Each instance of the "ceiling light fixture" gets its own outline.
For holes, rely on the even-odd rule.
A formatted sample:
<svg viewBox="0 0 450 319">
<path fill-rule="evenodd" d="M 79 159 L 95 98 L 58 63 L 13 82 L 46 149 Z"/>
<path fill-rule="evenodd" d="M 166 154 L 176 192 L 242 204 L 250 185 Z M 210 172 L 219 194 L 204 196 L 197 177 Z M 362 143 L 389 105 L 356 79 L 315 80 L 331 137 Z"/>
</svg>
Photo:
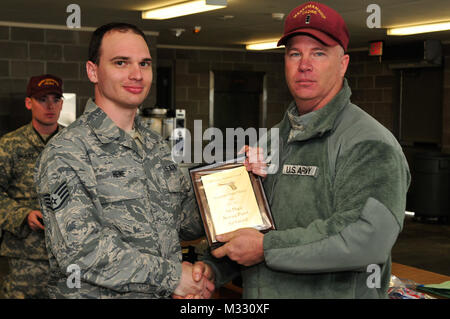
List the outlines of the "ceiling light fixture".
<svg viewBox="0 0 450 319">
<path fill-rule="evenodd" d="M 284 18 L 285 14 L 283 13 L 272 13 L 272 18 L 277 21 L 282 21 Z"/>
<path fill-rule="evenodd" d="M 450 30 L 450 22 L 442 22 L 440 23 L 426 24 L 411 26 L 399 27 L 393 28 L 389 28 L 387 31 L 387 35 L 408 35 L 424 33 L 442 31 L 446 30 Z"/>
<path fill-rule="evenodd" d="M 274 40 L 270 41 L 257 43 L 247 44 L 246 47 L 247 50 L 262 50 L 275 49 L 283 47 L 284 46 L 277 47 L 277 44 L 278 40 Z"/>
<path fill-rule="evenodd" d="M 162 20 L 182 16 L 203 12 L 224 8 L 227 6 L 227 0 L 197 0 L 193 1 L 189 1 L 177 4 L 154 9 L 148 10 L 142 12 L 142 18 L 145 19 Z"/>
</svg>

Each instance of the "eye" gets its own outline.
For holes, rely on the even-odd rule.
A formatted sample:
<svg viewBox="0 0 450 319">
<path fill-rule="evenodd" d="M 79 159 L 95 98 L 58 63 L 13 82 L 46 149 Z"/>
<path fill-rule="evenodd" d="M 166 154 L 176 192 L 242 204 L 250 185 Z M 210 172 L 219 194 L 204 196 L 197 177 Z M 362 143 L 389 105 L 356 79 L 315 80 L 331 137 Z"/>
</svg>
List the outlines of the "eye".
<svg viewBox="0 0 450 319">
<path fill-rule="evenodd" d="M 114 62 L 117 66 L 124 66 L 126 63 L 126 61 L 122 60 L 118 60 Z"/>
<path fill-rule="evenodd" d="M 300 53 L 295 51 L 292 51 L 288 53 L 288 56 L 291 57 L 299 57 L 300 55 Z"/>
<path fill-rule="evenodd" d="M 320 57 L 321 56 L 325 56 L 325 53 L 321 51 L 317 51 L 313 54 L 316 56 Z"/>
<path fill-rule="evenodd" d="M 142 61 L 144 62 L 140 62 L 140 66 L 143 67 L 149 67 L 151 66 L 151 62 L 147 61 Z"/>
</svg>

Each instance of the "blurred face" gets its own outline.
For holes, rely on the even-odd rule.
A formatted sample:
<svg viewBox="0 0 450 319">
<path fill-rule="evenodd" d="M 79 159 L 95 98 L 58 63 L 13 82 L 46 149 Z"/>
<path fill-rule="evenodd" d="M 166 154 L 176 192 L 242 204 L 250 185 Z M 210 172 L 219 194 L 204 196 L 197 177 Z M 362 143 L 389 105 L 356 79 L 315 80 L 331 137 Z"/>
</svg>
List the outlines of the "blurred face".
<svg viewBox="0 0 450 319">
<path fill-rule="evenodd" d="M 151 57 L 147 44 L 141 36 L 129 31 L 125 32 L 121 32 L 113 30 L 104 35 L 100 49 L 100 56 L 98 65 L 90 61 L 87 62 L 87 71 L 89 79 L 96 84 L 95 91 L 96 104 L 105 107 L 111 106 L 117 108 L 121 108 L 134 109 L 141 105 L 149 92 L 152 81 L 152 76 Z"/>
<path fill-rule="evenodd" d="M 52 126 L 56 124 L 59 118 L 60 113 L 62 109 L 63 102 L 62 98 L 53 94 L 49 94 L 38 98 L 32 97 L 26 97 L 25 102 L 26 108 L 32 112 L 32 121 L 44 126 Z"/>
<path fill-rule="evenodd" d="M 343 80 L 349 61 L 349 56 L 344 54 L 343 49 L 339 46 L 330 47 L 311 37 L 304 35 L 300 35 L 290 38 L 286 46 L 285 53 L 285 75 L 287 84 L 301 114 L 304 114 L 318 109 L 324 106 L 338 93 L 342 86 Z"/>
</svg>

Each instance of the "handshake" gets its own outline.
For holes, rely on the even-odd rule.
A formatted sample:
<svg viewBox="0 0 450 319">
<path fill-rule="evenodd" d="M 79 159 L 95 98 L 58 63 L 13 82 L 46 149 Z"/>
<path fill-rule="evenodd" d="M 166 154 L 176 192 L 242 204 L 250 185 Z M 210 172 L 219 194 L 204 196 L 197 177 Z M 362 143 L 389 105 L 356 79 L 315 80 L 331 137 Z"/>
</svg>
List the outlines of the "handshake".
<svg viewBox="0 0 450 319">
<path fill-rule="evenodd" d="M 213 272 L 210 266 L 200 261 L 193 264 L 186 262 L 182 262 L 182 271 L 180 283 L 172 294 L 172 298 L 177 299 L 210 299 L 215 289 L 214 281 L 215 277 Z"/>
<path fill-rule="evenodd" d="M 224 245 L 212 251 L 212 255 L 216 258 L 220 258 L 227 256 L 232 260 L 241 265 L 250 266 L 257 264 L 264 261 L 263 240 L 264 235 L 256 229 L 250 228 L 243 228 L 235 231 L 217 236 L 218 241 L 223 242 Z M 203 262 L 199 261 L 194 264 L 187 262 L 182 262 L 182 273 L 180 283 L 171 296 L 175 299 L 210 299 L 215 289 L 215 275 L 211 267 Z"/>
</svg>

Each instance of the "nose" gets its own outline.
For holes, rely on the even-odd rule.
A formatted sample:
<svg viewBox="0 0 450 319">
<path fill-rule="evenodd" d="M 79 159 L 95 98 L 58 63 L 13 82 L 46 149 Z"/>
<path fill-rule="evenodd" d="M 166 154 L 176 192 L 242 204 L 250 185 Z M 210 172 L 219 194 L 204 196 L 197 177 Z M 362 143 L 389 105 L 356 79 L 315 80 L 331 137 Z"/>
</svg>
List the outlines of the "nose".
<svg viewBox="0 0 450 319">
<path fill-rule="evenodd" d="M 44 104 L 47 109 L 51 110 L 55 108 L 56 108 L 57 104 L 57 102 L 53 100 L 55 99 L 50 98 L 45 101 L 45 104 Z"/>
<path fill-rule="evenodd" d="M 130 79 L 135 80 L 142 80 L 143 76 L 142 75 L 142 71 L 139 64 L 133 64 L 130 70 L 129 77 Z"/>
<path fill-rule="evenodd" d="M 299 61 L 298 66 L 298 71 L 300 72 L 304 72 L 311 71 L 312 69 L 312 65 L 310 59 L 307 55 L 303 55 Z"/>
</svg>

